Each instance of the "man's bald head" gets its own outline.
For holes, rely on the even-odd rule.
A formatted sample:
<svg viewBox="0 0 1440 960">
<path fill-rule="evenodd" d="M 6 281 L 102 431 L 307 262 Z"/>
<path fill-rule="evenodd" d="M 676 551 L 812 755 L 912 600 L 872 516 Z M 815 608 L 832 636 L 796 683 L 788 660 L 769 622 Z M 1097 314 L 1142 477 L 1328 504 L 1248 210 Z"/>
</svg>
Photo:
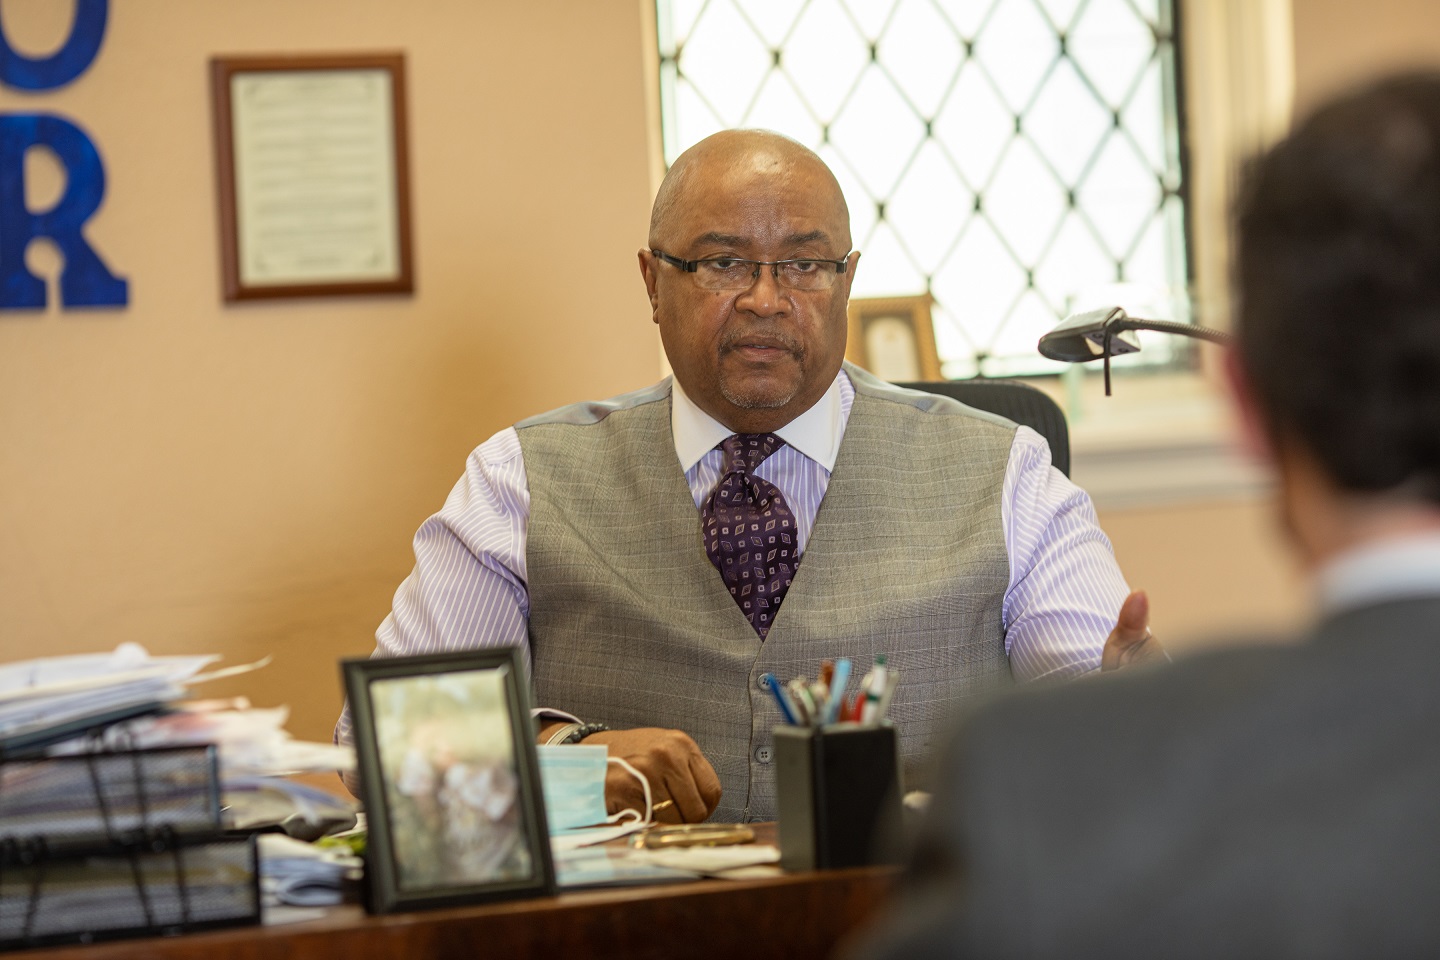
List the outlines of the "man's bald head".
<svg viewBox="0 0 1440 960">
<path fill-rule="evenodd" d="M 677 383 L 701 409 L 736 433 L 771 433 L 814 405 L 836 379 L 844 357 L 847 328 L 846 307 L 859 253 L 852 251 L 848 211 L 836 177 L 816 154 L 791 139 L 767 131 L 726 131 L 703 140 L 678 157 L 657 194 L 648 245 L 637 254 L 656 322 Z M 740 286 L 708 283 L 715 263 L 756 263 L 748 281 Z M 817 283 L 793 284 L 777 265 L 795 260 L 825 271 Z M 696 276 L 699 261 L 711 265 L 704 279 Z"/>
<path fill-rule="evenodd" d="M 797 189 L 817 191 L 827 204 L 831 204 L 841 244 L 848 251 L 850 244 L 848 208 L 838 182 L 824 161 L 813 151 L 789 137 L 766 130 L 726 130 L 708 137 L 685 150 L 671 166 L 658 190 L 652 210 L 648 242 L 654 248 L 674 243 L 675 213 L 684 206 L 686 197 L 696 188 L 723 189 L 732 183 L 737 191 L 757 178 L 786 180 Z"/>
</svg>

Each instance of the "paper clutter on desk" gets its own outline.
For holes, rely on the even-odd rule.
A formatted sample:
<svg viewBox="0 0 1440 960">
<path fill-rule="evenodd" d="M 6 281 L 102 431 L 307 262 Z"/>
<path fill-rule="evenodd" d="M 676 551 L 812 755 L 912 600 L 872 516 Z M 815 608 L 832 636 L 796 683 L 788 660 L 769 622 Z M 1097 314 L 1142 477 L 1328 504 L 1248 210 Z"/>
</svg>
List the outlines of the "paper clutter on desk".
<svg viewBox="0 0 1440 960">
<path fill-rule="evenodd" d="M 342 903 L 344 881 L 359 881 L 363 871 L 363 862 L 360 857 L 337 847 L 324 848 L 277 833 L 266 833 L 258 836 L 262 898 L 266 905 L 284 904 L 298 906 L 326 906 Z"/>
<path fill-rule="evenodd" d="M 0 753 L 13 755 L 82 733 L 98 725 L 156 710 L 183 697 L 189 684 L 197 681 L 204 667 L 220 659 L 214 655 L 153 657 L 140 645 L 126 642 L 110 653 L 48 657 L 0 665 Z"/>
<path fill-rule="evenodd" d="M 353 747 L 295 740 L 285 729 L 288 708 L 252 709 L 247 700 L 184 700 L 194 685 L 256 670 L 269 664 L 269 657 L 255 663 L 207 670 L 220 659 L 217 655 L 152 656 L 138 644 L 124 643 L 111 653 L 53 657 L 0 665 L 0 756 L 67 756 L 213 744 L 218 748 L 220 785 L 224 798 L 226 827 L 242 829 L 297 820 L 312 825 L 353 820 L 355 804 L 349 799 L 287 779 L 293 774 L 349 772 L 356 766 Z M 63 777 L 64 771 L 36 770 L 31 778 Z M 27 784 L 35 796 L 44 796 L 44 782 Z"/>
</svg>

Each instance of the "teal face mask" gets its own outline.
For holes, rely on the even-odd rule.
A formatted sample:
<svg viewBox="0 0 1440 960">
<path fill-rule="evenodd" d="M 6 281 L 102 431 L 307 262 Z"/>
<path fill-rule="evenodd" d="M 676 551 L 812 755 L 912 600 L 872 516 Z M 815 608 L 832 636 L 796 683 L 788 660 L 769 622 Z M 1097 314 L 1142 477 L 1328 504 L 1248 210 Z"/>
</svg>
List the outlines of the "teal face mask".
<svg viewBox="0 0 1440 960">
<path fill-rule="evenodd" d="M 537 748 L 548 826 L 552 834 L 574 828 L 607 822 L 605 796 L 608 750 L 605 745 L 542 745 Z"/>
</svg>

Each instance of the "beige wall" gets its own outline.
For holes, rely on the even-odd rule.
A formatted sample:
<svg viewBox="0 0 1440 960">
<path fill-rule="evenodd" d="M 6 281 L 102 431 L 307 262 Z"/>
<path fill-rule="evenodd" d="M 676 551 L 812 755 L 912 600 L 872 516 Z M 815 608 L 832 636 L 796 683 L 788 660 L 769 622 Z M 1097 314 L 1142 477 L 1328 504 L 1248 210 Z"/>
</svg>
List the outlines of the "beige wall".
<svg viewBox="0 0 1440 960">
<path fill-rule="evenodd" d="M 97 142 L 109 173 L 108 201 L 87 232 L 108 262 L 132 281 L 131 306 L 119 312 L 0 313 L 0 657 L 105 649 L 128 639 L 157 651 L 216 650 L 233 662 L 274 654 L 276 665 L 229 688 L 263 704 L 290 703 L 298 735 L 324 738 L 340 701 L 335 659 L 366 653 L 395 586 L 410 568 L 413 528 L 441 502 L 474 444 L 515 419 L 578 397 L 603 397 L 654 379 L 657 352 L 632 254 L 643 239 L 651 184 L 642 0 L 501 3 L 496 0 L 305 0 L 118 0 L 100 58 L 73 86 L 31 97 L 0 88 L 0 111 L 52 110 L 79 122 Z M 407 53 L 418 279 L 416 296 L 225 306 L 220 303 L 206 58 L 216 54 L 394 50 Z M 1101 516 L 1131 582 L 1152 592 L 1156 629 L 1183 650 L 1233 629 L 1280 627 L 1301 618 L 1305 596 L 1262 503 L 1232 502 L 1108 512 Z M 1429 0 L 1294 0 L 1297 101 L 1301 110 L 1339 85 L 1394 63 L 1440 59 L 1440 5 Z M 40 53 L 64 35 L 69 5 L 52 0 L 3 0 L 4 29 L 15 45 Z M 36 244 L 29 262 L 49 278 L 58 268 L 54 251 Z M 37 163 L 36 201 L 59 188 Z M 559 267 L 547 254 L 575 257 Z"/>
<path fill-rule="evenodd" d="M 1295 37 L 1296 111 L 1300 116 L 1343 88 L 1390 71 L 1414 68 L 1440 69 L 1440 3 L 1427 0 L 1292 0 Z"/>
<path fill-rule="evenodd" d="M 1309 596 L 1302 576 L 1285 547 L 1268 500 L 1245 500 L 1195 503 L 1179 507 L 1103 511 L 1100 518 L 1132 589 L 1145 589 L 1151 600 L 1152 628 L 1174 655 L 1185 655 L 1222 644 L 1286 632 L 1306 622 Z"/>
<path fill-rule="evenodd" d="M 656 343 L 633 253 L 645 240 L 650 191 L 640 0 L 561 2 L 318 0 L 117 0 L 100 56 L 72 86 L 31 97 L 0 87 L 0 111 L 54 111 L 79 123 L 98 144 L 108 175 L 107 201 L 86 232 L 112 268 L 130 279 L 131 303 L 123 312 L 57 311 L 0 313 L 0 658 L 106 649 L 130 639 L 159 652 L 213 649 L 235 663 L 273 653 L 275 665 L 230 687 L 263 704 L 290 703 L 295 733 L 326 739 L 340 702 L 336 658 L 368 654 L 392 593 L 411 565 L 410 539 L 418 523 L 441 503 L 473 445 L 516 419 L 579 397 L 607 396 L 657 378 Z M 402 49 L 407 57 L 418 292 L 412 296 L 225 306 L 220 301 L 207 61 L 211 55 Z M 4 0 L 0 13 L 11 42 L 35 54 L 52 50 L 67 32 L 70 5 L 56 0 Z M 28 260 L 41 275 L 54 276 L 59 256 L 36 243 Z"/>
</svg>

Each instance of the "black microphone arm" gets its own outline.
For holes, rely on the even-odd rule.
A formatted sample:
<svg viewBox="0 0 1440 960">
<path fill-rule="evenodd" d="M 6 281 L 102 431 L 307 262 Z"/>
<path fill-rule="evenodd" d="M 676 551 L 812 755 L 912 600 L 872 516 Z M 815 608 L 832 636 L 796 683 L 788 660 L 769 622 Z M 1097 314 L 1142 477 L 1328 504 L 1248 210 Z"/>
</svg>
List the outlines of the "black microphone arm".
<svg viewBox="0 0 1440 960">
<path fill-rule="evenodd" d="M 1216 330 L 1186 323 L 1129 317 L 1122 307 L 1112 306 L 1070 316 L 1053 330 L 1041 337 L 1038 343 L 1038 351 L 1047 358 L 1067 362 L 1086 362 L 1099 358 L 1104 362 L 1105 396 L 1111 395 L 1110 357 L 1139 351 L 1140 347 L 1137 337 L 1127 335 L 1130 331 L 1147 330 L 1181 335 L 1224 345 L 1234 342 L 1232 335 Z"/>
</svg>

